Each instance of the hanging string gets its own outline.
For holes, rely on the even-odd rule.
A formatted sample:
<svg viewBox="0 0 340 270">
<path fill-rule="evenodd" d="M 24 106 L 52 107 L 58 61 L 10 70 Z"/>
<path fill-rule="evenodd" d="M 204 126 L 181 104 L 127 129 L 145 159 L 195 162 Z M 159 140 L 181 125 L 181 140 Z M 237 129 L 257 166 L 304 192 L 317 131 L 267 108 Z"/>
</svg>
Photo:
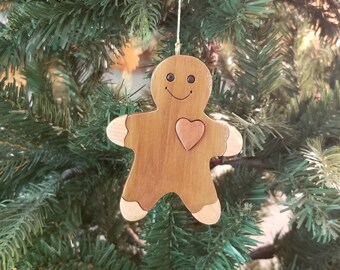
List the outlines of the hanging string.
<svg viewBox="0 0 340 270">
<path fill-rule="evenodd" d="M 175 54 L 178 55 L 180 54 L 180 46 L 181 48 L 180 39 L 180 31 L 181 15 L 181 4 L 182 0 L 178 0 L 178 10 L 177 27 L 177 36 L 175 46 Z"/>
</svg>

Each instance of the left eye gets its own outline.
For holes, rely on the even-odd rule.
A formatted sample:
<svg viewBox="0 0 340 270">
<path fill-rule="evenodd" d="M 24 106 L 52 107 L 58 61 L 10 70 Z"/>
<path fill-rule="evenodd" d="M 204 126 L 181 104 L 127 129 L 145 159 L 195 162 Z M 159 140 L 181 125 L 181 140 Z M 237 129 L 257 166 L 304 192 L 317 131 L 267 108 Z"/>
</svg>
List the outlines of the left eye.
<svg viewBox="0 0 340 270">
<path fill-rule="evenodd" d="M 189 75 L 187 78 L 187 82 L 190 83 L 194 83 L 195 81 L 195 77 L 193 75 Z"/>
<path fill-rule="evenodd" d="M 175 79 L 175 77 L 173 73 L 168 73 L 166 77 L 166 79 L 170 82 L 174 81 Z"/>
</svg>

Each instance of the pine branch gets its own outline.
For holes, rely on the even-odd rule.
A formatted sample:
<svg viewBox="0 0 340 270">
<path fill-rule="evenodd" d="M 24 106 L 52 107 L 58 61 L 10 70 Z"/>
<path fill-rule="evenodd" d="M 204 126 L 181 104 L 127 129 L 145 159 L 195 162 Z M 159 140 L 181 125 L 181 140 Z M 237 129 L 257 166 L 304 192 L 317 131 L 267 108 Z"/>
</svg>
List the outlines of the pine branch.
<svg viewBox="0 0 340 270">
<path fill-rule="evenodd" d="M 339 181 L 340 177 L 340 146 L 333 146 L 328 148 L 324 150 L 322 148 L 322 140 L 317 139 L 315 140 L 311 140 L 307 142 L 307 147 L 301 151 L 305 159 L 309 164 L 307 169 L 310 174 L 309 180 L 319 186 L 324 186 L 328 188 L 340 190 L 340 185 Z"/>
<path fill-rule="evenodd" d="M 239 266 L 249 260 L 248 253 L 250 247 L 256 245 L 256 241 L 250 238 L 249 235 L 255 235 L 261 233 L 256 225 L 255 217 L 251 211 L 251 206 L 247 203 L 243 208 L 239 206 L 235 208 L 228 207 L 223 211 L 220 222 L 214 226 L 213 226 L 203 234 L 200 235 L 200 238 L 206 248 L 205 252 L 199 257 L 195 265 L 195 269 L 238 269 Z"/>
<path fill-rule="evenodd" d="M 267 99 L 269 94 L 273 93 L 277 89 L 281 70 L 281 59 L 279 49 L 280 36 L 277 29 L 274 28 L 271 20 L 267 20 L 259 28 L 252 27 L 252 31 L 249 31 L 247 35 L 242 39 L 242 43 L 237 44 L 236 59 L 238 67 L 236 86 L 237 91 L 246 96 L 250 105 L 248 110 L 258 108 L 261 103 Z M 239 101 L 242 102 L 243 99 Z"/>
<path fill-rule="evenodd" d="M 245 166 L 240 166 L 218 177 L 216 180 L 217 189 L 222 206 L 225 205 L 234 207 L 243 206 L 246 204 L 252 204 L 253 209 L 259 209 L 264 202 L 268 199 L 267 189 L 264 182 L 262 178 L 262 172 Z"/>
<path fill-rule="evenodd" d="M 149 34 L 156 31 L 158 23 L 161 17 L 160 11 L 161 5 L 161 0 L 154 0 L 150 1 L 144 0 L 137 1 L 128 0 L 126 6 L 123 11 L 121 16 L 125 19 L 125 24 L 131 25 L 130 29 L 134 34 L 134 35 L 139 37 L 143 37 Z"/>
<path fill-rule="evenodd" d="M 321 92 L 320 100 L 311 99 L 304 105 L 303 101 L 299 104 L 295 104 L 293 111 L 299 110 L 299 118 L 295 121 L 297 121 L 297 127 L 300 131 L 301 135 L 301 139 L 299 140 L 304 140 L 309 137 L 316 137 L 321 136 L 328 140 L 332 139 L 338 141 L 339 137 L 340 127 L 337 123 L 339 123 L 340 115 L 340 89 L 330 90 Z"/>
<path fill-rule="evenodd" d="M 269 143 L 274 140 L 274 144 L 278 139 L 281 143 L 280 149 L 284 146 L 289 143 L 288 141 L 292 134 L 292 129 L 289 125 L 283 118 L 278 110 L 274 111 L 275 107 L 271 111 L 270 106 L 257 111 L 256 117 L 247 117 L 247 119 L 244 119 L 234 113 L 229 117 L 221 115 L 222 120 L 225 120 L 237 127 L 241 132 L 243 139 L 243 149 L 242 156 L 254 156 L 258 154 L 258 151 L 262 151 L 264 156 L 269 153 L 264 152 L 266 146 L 267 149 Z"/>
<path fill-rule="evenodd" d="M 316 31 L 320 31 L 321 36 L 331 39 L 336 38 L 339 34 L 339 26 L 340 20 L 339 7 L 340 9 L 339 3 L 333 0 L 323 0 L 319 2 L 315 2 L 314 0 L 275 0 L 278 2 L 282 2 L 286 3 L 294 9 L 298 10 L 299 14 L 303 14 L 309 18 L 313 27 Z"/>
<path fill-rule="evenodd" d="M 190 264 L 190 259 L 187 253 L 185 256 L 185 250 L 178 247 L 188 242 L 186 240 L 190 235 L 186 229 L 191 227 L 194 219 L 188 217 L 184 218 L 185 212 L 176 210 L 172 205 L 176 200 L 173 195 L 168 195 L 160 201 L 150 214 L 147 222 L 144 226 L 143 235 L 147 244 L 146 249 L 146 254 L 143 258 L 142 269 L 175 269 L 188 267 Z"/>
<path fill-rule="evenodd" d="M 316 270 L 339 269 L 340 265 L 340 259 L 339 255 L 340 249 L 340 240 L 332 241 L 328 243 L 323 243 L 317 242 L 312 234 L 303 228 L 297 230 L 295 226 L 293 229 L 281 238 L 276 241 L 276 254 L 281 264 L 284 269 L 299 269 L 303 270 L 305 269 Z"/>
<path fill-rule="evenodd" d="M 133 270 L 137 268 L 134 262 L 126 255 L 117 251 L 117 248 L 102 237 L 98 235 L 95 239 L 89 235 L 83 235 L 79 237 L 70 238 L 60 235 L 52 235 L 38 241 L 34 246 L 30 248 L 30 253 L 20 261 L 18 268 L 19 270 L 42 269 L 51 270 L 55 269 L 62 270 L 88 270 L 92 269 L 99 270 L 111 270 L 120 269 Z"/>
<path fill-rule="evenodd" d="M 27 82 L 27 91 L 31 91 L 30 104 L 28 109 L 33 116 L 39 120 L 52 123 L 54 125 L 68 129 L 73 121 L 79 120 L 79 118 L 84 117 L 82 108 L 85 104 L 82 104 L 83 99 L 80 95 L 78 87 L 76 86 L 72 77 L 63 69 L 52 71 L 53 67 L 43 62 L 37 62 L 27 65 L 24 72 Z"/>
<path fill-rule="evenodd" d="M 269 245 L 264 246 L 256 249 L 254 250 L 249 253 L 249 257 L 253 260 L 267 259 L 271 259 L 274 258 L 275 252 L 275 247 L 273 244 L 269 244 Z"/>
<path fill-rule="evenodd" d="M 250 202 L 257 204 L 265 199 L 265 188 L 257 183 L 257 187 L 242 198 L 233 199 L 233 195 L 229 197 L 231 205 L 228 205 L 223 199 L 222 204 L 223 211 L 221 219 L 216 225 L 210 226 L 203 226 L 195 221 L 175 196 L 169 195 L 164 199 L 150 212 L 148 221 L 142 231 L 143 238 L 147 241 L 146 254 L 144 258 L 144 263 L 145 269 L 211 269 L 236 269 L 237 265 L 243 264 L 248 258 L 249 247 L 255 245 L 256 241 L 249 238 L 248 235 L 258 234 L 259 231 L 256 225 L 256 219 L 251 207 Z M 220 193 L 220 198 L 225 198 L 225 193 L 239 195 L 236 189 L 231 190 L 224 186 L 232 180 L 225 181 L 221 179 L 218 182 L 217 187 Z M 249 182 L 254 182 L 254 175 L 250 176 L 239 173 L 235 180 L 228 187 L 233 187 L 238 180 L 243 179 L 248 181 L 242 182 L 240 190 L 246 186 L 250 189 Z"/>
<path fill-rule="evenodd" d="M 71 153 L 66 154 L 66 151 L 62 154 L 60 151 L 65 149 L 68 139 L 68 134 L 53 128 L 50 124 L 38 122 L 33 118 L 26 111 L 18 110 L 8 102 L 0 101 L 0 124 L 1 128 L 0 133 L 0 183 L 1 189 L 0 199 L 16 197 L 24 185 L 33 181 L 39 181 L 38 172 L 42 175 L 51 171 L 70 166 L 73 161 L 71 157 Z M 38 135 L 30 132 L 33 128 Z"/>
<path fill-rule="evenodd" d="M 250 24 L 257 27 L 261 24 L 261 19 L 267 18 L 267 16 L 274 11 L 268 8 L 270 4 L 271 0 L 257 1 L 248 1 L 240 0 L 236 1 L 222 0 L 216 1 L 209 1 L 209 6 L 207 10 L 209 15 L 205 18 L 203 27 L 205 35 L 211 40 L 217 37 L 224 39 L 229 39 L 233 37 L 238 40 L 245 34 Z"/>
<path fill-rule="evenodd" d="M 146 241 L 139 238 L 137 234 L 133 230 L 131 227 L 127 227 L 126 230 L 131 237 L 139 246 L 144 247 L 146 246 Z"/>
<path fill-rule="evenodd" d="M 245 157 L 241 158 L 233 159 L 222 157 L 212 160 L 210 167 L 212 169 L 217 166 L 220 165 L 230 165 L 234 167 L 237 166 L 245 166 L 251 168 L 255 168 L 260 170 L 264 170 L 262 169 L 267 168 L 268 165 L 264 163 L 261 159 L 253 157 Z"/>
<path fill-rule="evenodd" d="M 26 253 L 28 247 L 31 243 L 34 235 L 40 234 L 45 225 L 45 218 L 52 213 L 57 205 L 54 200 L 52 209 L 50 203 L 54 199 L 58 189 L 60 179 L 58 175 L 52 174 L 45 178 L 48 180 L 38 185 L 30 184 L 15 200 L 9 201 L 3 201 L 0 205 L 0 256 L 2 269 L 13 268 L 22 255 Z"/>
<path fill-rule="evenodd" d="M 121 14 L 121 6 L 111 1 L 106 1 L 102 4 L 98 6 L 98 2 L 90 1 L 65 2 L 55 1 L 50 1 L 48 2 L 28 2 L 19 4 L 15 4 L 8 18 L 11 29 L 15 34 L 16 38 L 20 40 L 29 52 L 34 52 L 44 46 L 52 48 L 55 50 L 60 49 L 67 49 L 73 44 L 77 44 L 87 40 L 94 40 L 98 38 L 105 38 L 105 43 L 110 44 L 113 42 L 114 46 L 118 37 L 117 34 L 123 35 L 120 40 L 124 37 L 123 27 L 122 22 L 118 20 L 117 16 L 112 16 L 112 14 Z M 36 39 L 31 39 L 30 36 L 36 36 Z M 110 32 L 106 31 L 110 28 Z"/>
<path fill-rule="evenodd" d="M 320 242 L 328 242 L 339 237 L 340 233 L 340 223 L 339 218 L 340 214 L 339 197 L 339 190 L 332 187 L 338 188 L 337 182 L 339 178 L 338 164 L 340 163 L 339 147 L 332 147 L 323 151 L 319 140 L 308 142 L 308 148 L 301 151 L 301 155 L 293 154 L 287 160 L 284 173 L 280 176 L 279 180 L 286 185 L 286 192 L 288 196 L 286 203 L 289 209 L 293 211 L 294 215 L 291 219 L 292 224 L 295 221 L 297 229 L 304 228 L 313 235 L 313 238 Z"/>
<path fill-rule="evenodd" d="M 82 174 L 83 172 L 80 168 L 76 168 L 76 167 L 74 168 L 70 168 L 66 170 L 61 174 L 61 178 L 64 180 L 68 180 L 73 178 L 77 176 Z"/>
<path fill-rule="evenodd" d="M 301 91 L 301 88 L 298 76 L 297 66 L 297 62 L 296 60 L 298 52 L 297 51 L 298 48 L 297 41 L 299 26 L 299 21 L 293 12 L 291 13 L 286 13 L 286 5 L 276 3 L 275 26 L 279 31 L 282 36 L 280 44 L 280 52 L 282 56 L 282 61 L 280 81 L 279 89 L 274 93 L 276 101 L 282 106 L 286 106 L 287 102 Z"/>
<path fill-rule="evenodd" d="M 25 48 L 21 46 L 20 45 L 17 40 L 12 37 L 8 32 L 6 27 L 0 27 L 0 74 L 5 71 L 6 72 L 10 71 L 9 70 L 17 68 L 23 64 L 24 64 L 27 59 L 26 56 Z"/>
<path fill-rule="evenodd" d="M 71 158 L 61 154 L 58 151 L 34 149 L 30 149 L 14 148 L 12 144 L 8 147 L 2 147 L 0 141 L 0 152 L 8 154 L 0 159 L 0 167 L 2 172 L 0 174 L 0 185 L 1 187 L 0 198 L 10 198 L 9 196 L 15 197 L 23 186 L 27 184 L 28 178 L 32 182 L 40 181 L 35 176 L 38 170 L 40 174 L 42 174 L 51 170 L 56 170 L 68 166 L 71 162 Z"/>
</svg>

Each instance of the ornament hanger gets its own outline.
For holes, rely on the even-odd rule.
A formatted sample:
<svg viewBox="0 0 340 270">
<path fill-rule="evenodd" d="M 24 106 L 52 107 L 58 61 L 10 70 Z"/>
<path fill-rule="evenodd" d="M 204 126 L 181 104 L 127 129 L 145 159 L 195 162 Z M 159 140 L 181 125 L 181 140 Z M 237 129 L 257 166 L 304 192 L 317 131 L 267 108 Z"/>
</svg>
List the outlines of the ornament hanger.
<svg viewBox="0 0 340 270">
<path fill-rule="evenodd" d="M 180 39 L 180 31 L 181 15 L 181 4 L 182 0 L 178 0 L 178 10 L 177 27 L 177 36 L 175 46 L 175 55 L 179 55 L 180 53 L 180 46 L 181 48 Z"/>
</svg>

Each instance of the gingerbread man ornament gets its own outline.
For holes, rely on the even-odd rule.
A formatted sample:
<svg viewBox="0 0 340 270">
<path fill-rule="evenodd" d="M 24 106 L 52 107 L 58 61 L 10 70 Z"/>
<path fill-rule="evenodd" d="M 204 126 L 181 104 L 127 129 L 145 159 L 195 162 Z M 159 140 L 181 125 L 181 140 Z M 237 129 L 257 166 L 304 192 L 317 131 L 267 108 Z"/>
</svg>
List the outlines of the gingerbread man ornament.
<svg viewBox="0 0 340 270">
<path fill-rule="evenodd" d="M 173 192 L 177 194 L 195 218 L 204 224 L 213 224 L 218 221 L 221 213 L 221 208 L 211 176 L 209 166 L 211 158 L 215 156 L 229 156 L 236 155 L 242 148 L 242 138 L 239 132 L 233 127 L 213 120 L 204 113 L 211 91 L 212 79 L 208 69 L 203 62 L 194 57 L 182 55 L 176 55 L 168 58 L 161 62 L 154 71 L 151 80 L 151 92 L 158 109 L 153 111 L 128 115 L 124 115 L 114 119 L 107 127 L 107 134 L 109 139 L 118 145 L 127 147 L 133 150 L 135 154 L 134 162 L 129 176 L 125 185 L 120 204 L 121 212 L 124 218 L 130 221 L 136 221 L 144 217 L 152 208 L 161 197 L 168 193 Z"/>
</svg>

